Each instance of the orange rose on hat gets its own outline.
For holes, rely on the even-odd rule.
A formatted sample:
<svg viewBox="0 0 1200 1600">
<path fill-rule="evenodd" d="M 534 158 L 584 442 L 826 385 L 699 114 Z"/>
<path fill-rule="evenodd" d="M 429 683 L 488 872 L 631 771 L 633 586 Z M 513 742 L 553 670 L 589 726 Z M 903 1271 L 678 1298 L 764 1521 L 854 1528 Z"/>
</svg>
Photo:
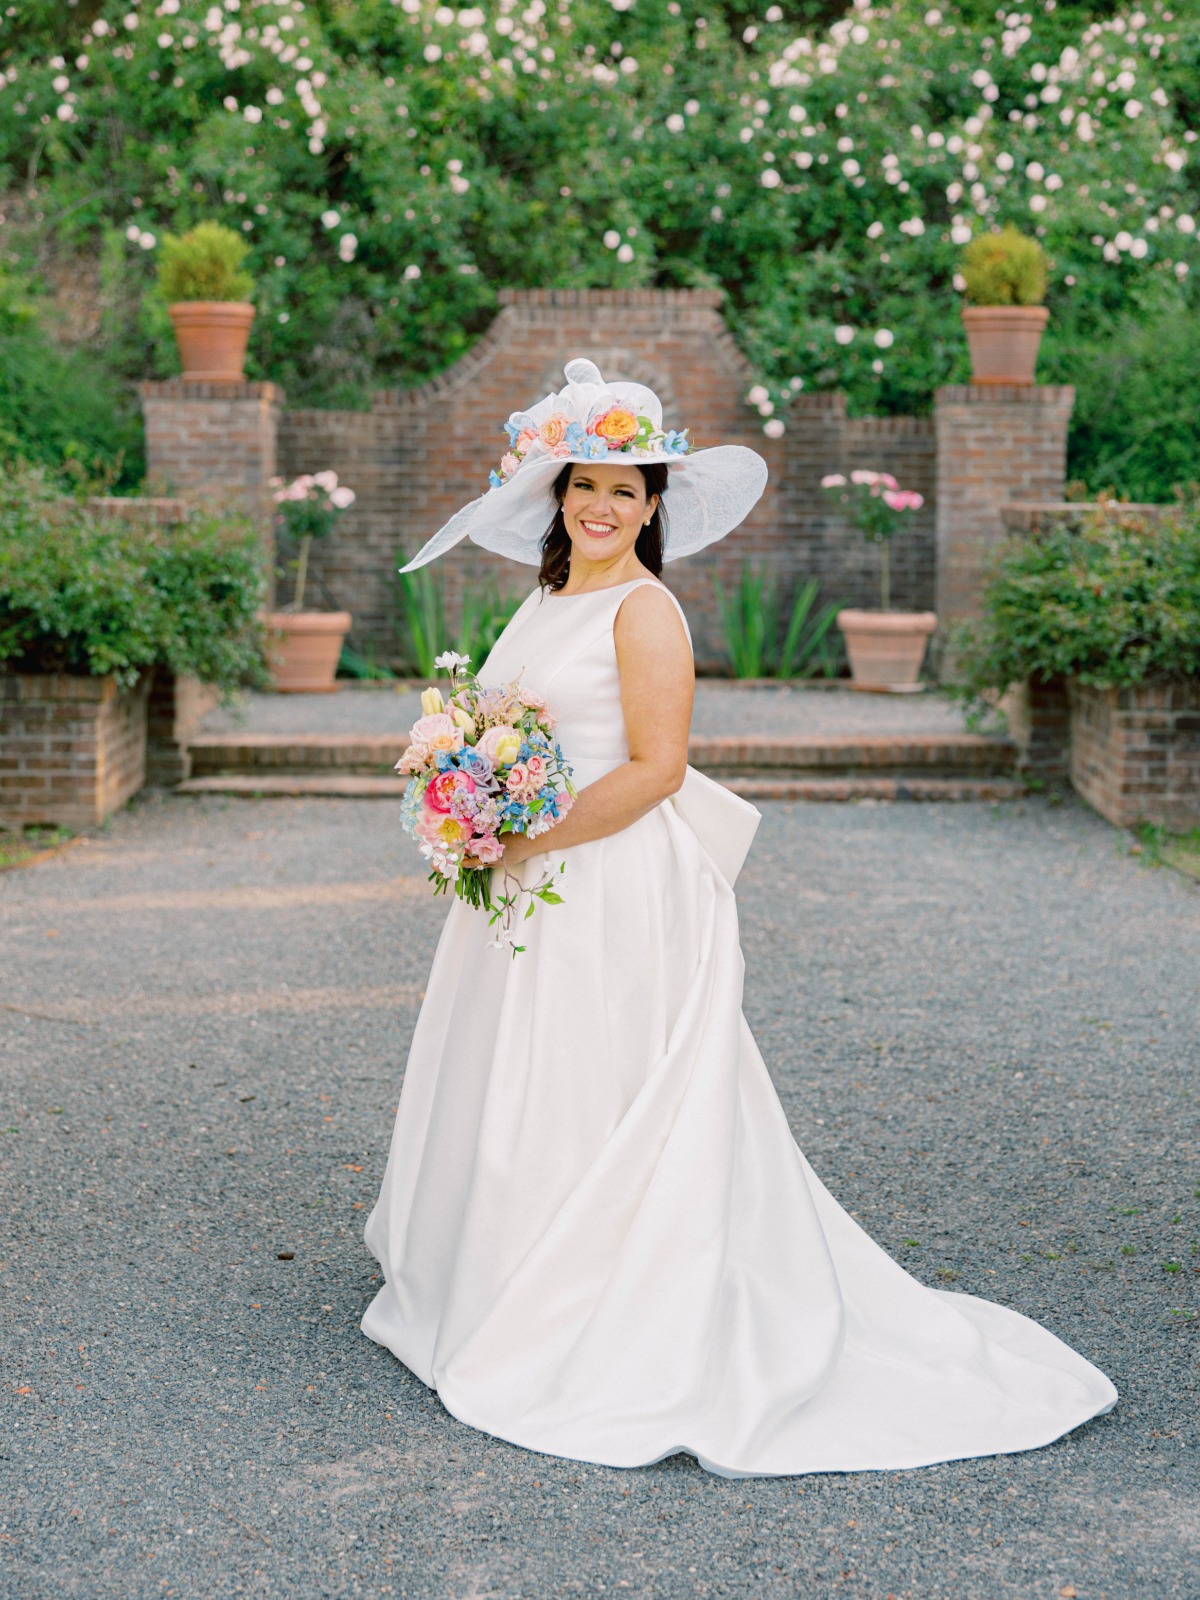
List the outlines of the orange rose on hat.
<svg viewBox="0 0 1200 1600">
<path fill-rule="evenodd" d="M 637 436 L 639 429 L 638 421 L 632 410 L 618 406 L 612 408 L 599 417 L 590 425 L 589 430 L 604 440 L 610 449 L 617 449 L 630 442 Z"/>
</svg>

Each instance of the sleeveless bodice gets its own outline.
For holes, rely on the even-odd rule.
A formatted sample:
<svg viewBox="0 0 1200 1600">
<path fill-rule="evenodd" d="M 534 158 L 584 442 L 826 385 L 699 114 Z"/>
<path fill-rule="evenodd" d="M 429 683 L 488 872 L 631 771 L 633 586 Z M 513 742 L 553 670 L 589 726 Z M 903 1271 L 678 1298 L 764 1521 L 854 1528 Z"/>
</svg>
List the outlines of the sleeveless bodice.
<svg viewBox="0 0 1200 1600">
<path fill-rule="evenodd" d="M 620 681 L 612 626 L 623 599 L 636 587 L 651 583 L 671 594 L 653 579 L 639 577 L 624 584 L 568 596 L 535 590 L 520 606 L 478 673 L 480 683 L 495 688 L 514 679 L 543 698 L 557 721 L 556 736 L 579 785 L 593 781 L 629 758 L 620 693 Z M 670 595 L 687 630 L 687 624 L 678 601 Z"/>
</svg>

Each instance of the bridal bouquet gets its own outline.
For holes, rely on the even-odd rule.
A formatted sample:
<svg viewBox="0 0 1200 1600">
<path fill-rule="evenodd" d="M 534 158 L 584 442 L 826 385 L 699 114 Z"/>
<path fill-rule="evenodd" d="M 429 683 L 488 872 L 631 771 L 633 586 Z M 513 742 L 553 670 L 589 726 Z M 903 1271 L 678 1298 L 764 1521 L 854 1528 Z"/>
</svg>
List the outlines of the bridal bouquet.
<svg viewBox="0 0 1200 1600">
<path fill-rule="evenodd" d="M 435 894 L 453 891 L 468 904 L 491 912 L 490 925 L 500 924 L 493 946 L 521 951 L 512 929 L 523 897 L 529 898 L 524 917 L 532 916 L 535 899 L 551 905 L 562 902 L 553 885 L 564 864 L 543 874 L 537 883 L 524 889 L 512 874 L 503 871 L 503 892 L 492 899 L 492 867 L 503 862 L 505 838 L 518 833 L 533 839 L 547 832 L 570 810 L 575 794 L 569 768 L 553 735 L 556 722 L 541 699 L 515 681 L 500 688 L 484 689 L 466 669 L 471 658 L 450 651 L 436 658 L 435 666 L 450 673 L 449 699 L 434 686 L 421 693 L 422 717 L 411 727 L 410 743 L 395 769 L 409 778 L 402 806 L 402 825 L 418 839 L 422 853 L 430 862 Z"/>
</svg>

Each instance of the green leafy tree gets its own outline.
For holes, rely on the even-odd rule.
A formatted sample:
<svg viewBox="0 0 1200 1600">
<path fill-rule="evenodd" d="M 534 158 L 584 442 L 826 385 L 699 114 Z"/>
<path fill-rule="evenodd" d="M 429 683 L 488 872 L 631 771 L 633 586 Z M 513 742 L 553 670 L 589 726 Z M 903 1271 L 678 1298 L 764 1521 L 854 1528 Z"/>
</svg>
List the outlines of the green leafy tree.
<svg viewBox="0 0 1200 1600">
<path fill-rule="evenodd" d="M 426 0 L 313 0 L 225 9 L 201 0 L 129 8 L 124 0 L 93 0 L 76 8 L 30 0 L 0 17 L 7 83 L 0 95 L 0 186 L 19 196 L 25 223 L 5 236 L 19 266 L 34 267 L 50 235 L 63 252 L 122 247 L 114 368 L 126 382 L 179 370 L 167 318 L 146 300 L 162 238 L 211 219 L 243 237 L 257 289 L 247 374 L 281 380 L 294 404 L 366 405 L 371 387 L 414 383 L 450 365 L 490 322 L 502 286 L 719 286 L 734 333 L 755 368 L 763 428 L 786 428 L 788 400 L 801 389 L 844 388 L 854 413 L 926 411 L 938 384 L 968 376 L 959 316 L 962 248 L 1011 222 L 1046 252 L 1050 317 L 1039 374 L 1064 381 L 1125 329 L 1196 319 L 1196 126 L 1200 116 L 1200 0 L 996 11 L 990 0 L 845 7 L 814 0 L 767 7 L 688 0 L 574 0 L 451 8 Z M 1071 470 L 1090 478 L 1095 418 L 1082 394 Z M 1142 350 L 1136 356 L 1155 415 L 1174 416 L 1177 400 Z M 1121 486 L 1165 496 L 1167 464 L 1142 458 Z"/>
</svg>

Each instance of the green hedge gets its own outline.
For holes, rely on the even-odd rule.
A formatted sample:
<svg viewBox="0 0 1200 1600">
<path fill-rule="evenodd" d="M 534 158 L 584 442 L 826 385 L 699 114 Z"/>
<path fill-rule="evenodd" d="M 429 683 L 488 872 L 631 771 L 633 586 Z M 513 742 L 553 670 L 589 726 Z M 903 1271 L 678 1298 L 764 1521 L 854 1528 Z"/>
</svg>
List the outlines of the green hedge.
<svg viewBox="0 0 1200 1600">
<path fill-rule="evenodd" d="M 113 675 L 126 686 L 157 665 L 230 689 L 245 681 L 264 682 L 263 631 L 259 615 L 266 593 L 260 536 L 248 519 L 236 513 L 194 512 L 186 522 L 167 528 L 147 527 L 93 512 L 84 502 L 61 497 L 43 468 L 10 464 L 0 505 L 0 665 L 11 670 Z"/>
<path fill-rule="evenodd" d="M 999 558 L 984 595 L 981 621 L 961 624 L 951 635 L 950 652 L 956 663 L 957 693 L 974 701 L 986 702 L 1024 680 L 1068 676 L 1101 689 L 1200 676 L 1200 504 L 1183 505 L 1160 522 L 1110 507 L 1074 522 L 1063 519 L 1039 534 L 1011 541 Z"/>
</svg>

